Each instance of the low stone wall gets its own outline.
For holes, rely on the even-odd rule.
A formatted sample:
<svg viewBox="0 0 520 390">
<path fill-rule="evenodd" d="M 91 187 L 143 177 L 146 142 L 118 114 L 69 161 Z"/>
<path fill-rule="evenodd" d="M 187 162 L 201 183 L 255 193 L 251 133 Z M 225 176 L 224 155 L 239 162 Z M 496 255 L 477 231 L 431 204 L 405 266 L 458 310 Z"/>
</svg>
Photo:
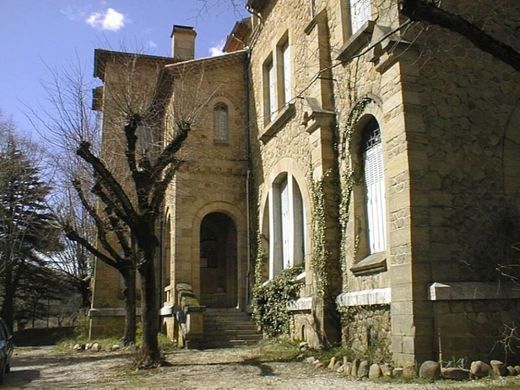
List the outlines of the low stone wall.
<svg viewBox="0 0 520 390">
<path fill-rule="evenodd" d="M 516 328 L 520 323 L 520 289 L 514 285 L 495 282 L 447 282 L 445 283 L 433 283 L 429 289 L 429 299 L 433 302 L 435 346 L 438 358 L 445 361 L 454 359 L 477 360 L 483 360 L 487 361 L 493 359 L 503 360 L 507 363 L 520 363 L 520 356 L 518 349 L 520 344 L 516 338 L 520 333 Z M 511 347 L 507 352 L 504 343 L 509 342 Z"/>
<path fill-rule="evenodd" d="M 433 303 L 434 317 L 434 332 L 436 339 L 435 343 L 439 359 L 446 361 L 455 358 L 461 358 L 477 360 L 489 360 L 494 359 L 505 360 L 509 363 L 520 363 L 520 354 L 518 354 L 518 340 L 510 339 L 513 344 L 512 351 L 505 352 L 503 341 L 513 334 L 515 328 L 520 325 L 520 299 L 501 300 L 469 300 L 438 301 Z M 512 352 L 517 351 L 516 357 Z M 517 330 L 516 335 L 520 334 Z"/>
</svg>

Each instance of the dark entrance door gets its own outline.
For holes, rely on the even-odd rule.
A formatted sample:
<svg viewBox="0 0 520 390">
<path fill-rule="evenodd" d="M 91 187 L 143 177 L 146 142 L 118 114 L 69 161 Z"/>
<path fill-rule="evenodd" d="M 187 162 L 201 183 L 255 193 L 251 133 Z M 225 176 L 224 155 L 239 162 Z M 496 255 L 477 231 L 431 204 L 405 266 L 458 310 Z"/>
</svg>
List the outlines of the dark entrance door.
<svg viewBox="0 0 520 390">
<path fill-rule="evenodd" d="M 200 278 L 201 294 L 200 298 L 201 304 L 210 307 L 235 307 L 237 303 L 237 236 L 235 224 L 231 218 L 222 213 L 210 213 L 204 217 L 201 224 L 200 235 Z"/>
</svg>

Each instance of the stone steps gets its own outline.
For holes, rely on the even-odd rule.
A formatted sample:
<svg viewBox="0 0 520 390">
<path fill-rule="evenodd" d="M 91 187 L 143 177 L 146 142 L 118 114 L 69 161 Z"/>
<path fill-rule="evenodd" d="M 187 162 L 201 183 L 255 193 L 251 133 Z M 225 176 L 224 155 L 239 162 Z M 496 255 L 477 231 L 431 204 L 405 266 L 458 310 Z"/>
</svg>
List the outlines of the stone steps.
<svg viewBox="0 0 520 390">
<path fill-rule="evenodd" d="M 227 347 L 243 345 L 253 343 L 261 340 L 262 336 L 251 319 L 246 313 L 233 309 L 207 309 L 204 314 L 204 347 Z"/>
</svg>

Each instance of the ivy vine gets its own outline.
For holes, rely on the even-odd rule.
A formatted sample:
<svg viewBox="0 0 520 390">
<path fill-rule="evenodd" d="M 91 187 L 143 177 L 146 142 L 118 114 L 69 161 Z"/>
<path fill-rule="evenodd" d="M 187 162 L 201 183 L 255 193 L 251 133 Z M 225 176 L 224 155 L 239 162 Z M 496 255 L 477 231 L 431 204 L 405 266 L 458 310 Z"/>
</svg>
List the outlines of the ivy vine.
<svg viewBox="0 0 520 390">
<path fill-rule="evenodd" d="M 319 179 L 315 180 L 312 174 L 313 170 L 311 165 L 310 169 L 311 175 L 310 185 L 312 202 L 311 210 L 312 216 L 312 235 L 311 239 L 312 245 L 312 254 L 311 261 L 312 267 L 316 280 L 317 291 L 323 295 L 327 285 L 327 262 L 329 255 L 326 245 L 325 237 L 326 235 L 326 225 L 324 184 L 324 180 L 327 173 Z"/>
<path fill-rule="evenodd" d="M 295 267 L 284 270 L 282 272 L 267 283 L 263 284 L 257 282 L 254 289 L 252 307 L 253 305 L 253 318 L 267 336 L 272 337 L 290 334 L 291 317 L 287 309 L 287 305 L 298 298 L 300 285 L 295 277 L 303 271 L 303 264 Z M 260 272 L 262 261 L 266 260 L 259 255 L 255 272 Z"/>
</svg>

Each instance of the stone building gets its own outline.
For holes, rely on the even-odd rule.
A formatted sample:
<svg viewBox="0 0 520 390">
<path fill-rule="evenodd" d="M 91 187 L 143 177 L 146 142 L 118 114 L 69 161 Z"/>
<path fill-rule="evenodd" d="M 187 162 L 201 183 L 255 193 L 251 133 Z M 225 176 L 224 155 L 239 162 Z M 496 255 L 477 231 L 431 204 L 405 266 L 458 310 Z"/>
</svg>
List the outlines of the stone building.
<svg viewBox="0 0 520 390">
<path fill-rule="evenodd" d="M 315 345 L 338 342 L 359 350 L 376 349 L 402 364 L 456 357 L 487 358 L 501 351 L 493 348 L 504 327 L 519 324 L 520 293 L 498 279 L 497 267 L 518 258 L 511 246 L 519 240 L 520 174 L 520 74 L 472 45 L 465 38 L 437 27 L 412 24 L 400 15 L 397 0 L 249 0 L 246 4 L 252 16 L 237 23 L 227 39 L 224 55 L 194 60 L 195 31 L 176 25 L 172 33 L 173 56 L 168 58 L 100 51 L 96 52 L 96 75 L 105 82 L 97 103 L 104 114 L 104 137 L 110 137 L 114 114 L 107 108 L 114 91 L 122 85 L 116 81 L 125 58 L 135 58 L 137 94 L 158 90 L 166 97 L 158 122 L 156 138 L 162 140 L 175 118 L 192 118 L 194 127 L 181 152 L 184 162 L 170 186 L 165 205 L 161 249 L 157 270 L 161 283 L 162 320 L 169 335 L 178 335 L 174 312 L 190 299 L 192 310 L 185 328 L 203 337 L 202 318 L 205 314 L 194 307 L 227 308 L 247 312 L 250 304 L 256 253 L 250 253 L 258 237 L 267 256 L 266 283 L 285 269 L 302 263 L 300 298 L 288 306 L 293 320 L 292 336 Z M 480 25 L 497 38 L 519 49 L 513 22 L 520 14 L 520 5 L 506 0 L 452 1 L 443 1 L 443 7 Z M 118 319 L 121 295 L 117 274 L 98 262 L 91 315 L 94 333 Z"/>
</svg>

